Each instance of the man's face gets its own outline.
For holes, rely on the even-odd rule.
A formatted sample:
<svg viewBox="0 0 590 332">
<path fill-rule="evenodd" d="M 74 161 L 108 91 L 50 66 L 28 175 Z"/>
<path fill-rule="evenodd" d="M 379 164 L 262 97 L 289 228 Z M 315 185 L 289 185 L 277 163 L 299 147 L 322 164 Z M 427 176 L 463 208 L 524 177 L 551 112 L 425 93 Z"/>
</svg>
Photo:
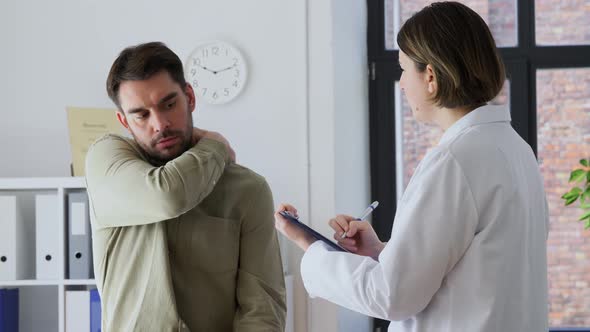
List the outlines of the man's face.
<svg viewBox="0 0 590 332">
<path fill-rule="evenodd" d="M 127 128 L 141 147 L 155 164 L 163 164 L 177 157 L 191 147 L 193 126 L 191 113 L 195 108 L 195 100 L 194 93 L 190 84 L 182 87 L 172 79 L 167 71 L 162 71 L 145 80 L 122 82 L 119 89 L 119 101 L 121 110 L 117 112 L 117 116 L 122 125 Z"/>
</svg>

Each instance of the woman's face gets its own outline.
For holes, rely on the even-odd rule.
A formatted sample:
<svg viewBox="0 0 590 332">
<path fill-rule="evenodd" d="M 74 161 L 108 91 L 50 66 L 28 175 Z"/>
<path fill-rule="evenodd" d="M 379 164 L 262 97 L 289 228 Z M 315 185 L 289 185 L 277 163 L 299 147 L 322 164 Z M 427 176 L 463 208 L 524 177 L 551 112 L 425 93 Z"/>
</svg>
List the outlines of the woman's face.
<svg viewBox="0 0 590 332">
<path fill-rule="evenodd" d="M 399 61 L 402 72 L 400 80 L 400 86 L 406 97 L 411 108 L 414 118 L 420 122 L 431 123 L 432 121 L 435 108 L 434 104 L 430 100 L 434 94 L 436 87 L 433 73 L 430 66 L 423 72 L 419 72 L 414 61 L 410 59 L 407 55 L 400 50 L 399 55 Z"/>
</svg>

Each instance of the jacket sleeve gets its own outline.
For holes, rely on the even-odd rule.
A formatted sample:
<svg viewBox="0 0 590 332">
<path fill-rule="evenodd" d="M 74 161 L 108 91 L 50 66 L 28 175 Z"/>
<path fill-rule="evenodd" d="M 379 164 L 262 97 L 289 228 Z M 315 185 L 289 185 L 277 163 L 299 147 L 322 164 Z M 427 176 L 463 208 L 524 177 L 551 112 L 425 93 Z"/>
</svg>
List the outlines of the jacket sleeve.
<svg viewBox="0 0 590 332">
<path fill-rule="evenodd" d="M 245 332 L 284 331 L 286 315 L 286 295 L 283 270 L 276 231 L 274 227 L 273 204 L 272 194 L 266 182 L 262 178 L 256 192 L 251 193 L 251 201 L 242 223 L 240 247 L 240 255 L 236 294 L 238 306 L 234 321 L 234 331 Z"/>
<path fill-rule="evenodd" d="M 163 166 L 155 167 L 143 159 L 136 148 L 123 138 L 113 135 L 106 135 L 94 143 L 89 149 L 86 159 L 86 179 L 95 227 L 99 228 L 129 226 L 154 223 L 176 217 L 190 210 L 209 194 L 222 174 L 228 157 L 226 149 L 222 143 L 209 139 L 201 139 L 196 145 Z"/>
<path fill-rule="evenodd" d="M 329 251 L 318 241 L 307 250 L 301 264 L 301 271 L 305 287 L 312 296 L 317 296 L 364 314 L 388 320 L 404 320 L 416 315 L 426 307 L 440 287 L 445 277 L 461 258 L 473 239 L 477 227 L 478 217 L 473 196 L 460 166 L 448 151 L 425 160 L 427 164 L 416 173 L 398 207 L 392 231 L 392 236 L 376 261 L 370 258 L 347 253 Z"/>
</svg>

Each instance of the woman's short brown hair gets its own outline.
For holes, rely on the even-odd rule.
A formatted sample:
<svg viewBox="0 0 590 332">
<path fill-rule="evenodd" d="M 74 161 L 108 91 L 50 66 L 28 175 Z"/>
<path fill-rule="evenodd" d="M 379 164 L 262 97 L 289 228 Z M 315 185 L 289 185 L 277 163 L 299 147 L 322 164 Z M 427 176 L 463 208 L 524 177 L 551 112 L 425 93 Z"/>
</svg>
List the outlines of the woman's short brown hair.
<svg viewBox="0 0 590 332">
<path fill-rule="evenodd" d="M 397 42 L 401 51 L 414 61 L 418 70 L 422 73 L 428 64 L 433 67 L 436 79 L 438 90 L 432 100 L 439 106 L 448 108 L 463 107 L 475 107 L 480 106 L 488 102 L 498 95 L 505 81 L 505 69 L 488 26 L 478 14 L 466 6 L 456 2 L 438 2 L 427 6 L 415 14 L 403 24 L 397 36 Z"/>
<path fill-rule="evenodd" d="M 164 44 L 160 42 L 150 42 L 125 48 L 119 55 L 112 65 L 107 79 L 106 86 L 107 92 L 111 100 L 120 108 L 118 94 L 120 85 L 123 81 L 142 80 L 148 79 L 155 74 L 163 70 L 167 71 L 172 79 L 182 87 L 186 85 L 182 63 L 178 56 Z"/>
</svg>

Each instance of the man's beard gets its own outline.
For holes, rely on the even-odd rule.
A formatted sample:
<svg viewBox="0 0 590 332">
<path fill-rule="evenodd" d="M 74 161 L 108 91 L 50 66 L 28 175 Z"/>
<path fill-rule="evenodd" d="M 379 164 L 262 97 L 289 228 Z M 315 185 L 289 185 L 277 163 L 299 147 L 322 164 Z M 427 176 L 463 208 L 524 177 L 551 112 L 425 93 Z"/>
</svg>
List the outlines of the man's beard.
<svg viewBox="0 0 590 332">
<path fill-rule="evenodd" d="M 142 151 L 147 158 L 150 164 L 157 166 L 163 166 L 168 162 L 176 158 L 192 147 L 192 119 L 189 114 L 190 121 L 189 119 L 185 133 L 181 130 L 164 130 L 151 140 L 147 145 L 139 140 L 131 130 L 132 135 Z M 157 143 L 162 140 L 171 137 L 177 137 L 181 139 L 181 148 L 175 153 L 171 155 L 165 155 L 159 152 L 156 148 Z"/>
</svg>

